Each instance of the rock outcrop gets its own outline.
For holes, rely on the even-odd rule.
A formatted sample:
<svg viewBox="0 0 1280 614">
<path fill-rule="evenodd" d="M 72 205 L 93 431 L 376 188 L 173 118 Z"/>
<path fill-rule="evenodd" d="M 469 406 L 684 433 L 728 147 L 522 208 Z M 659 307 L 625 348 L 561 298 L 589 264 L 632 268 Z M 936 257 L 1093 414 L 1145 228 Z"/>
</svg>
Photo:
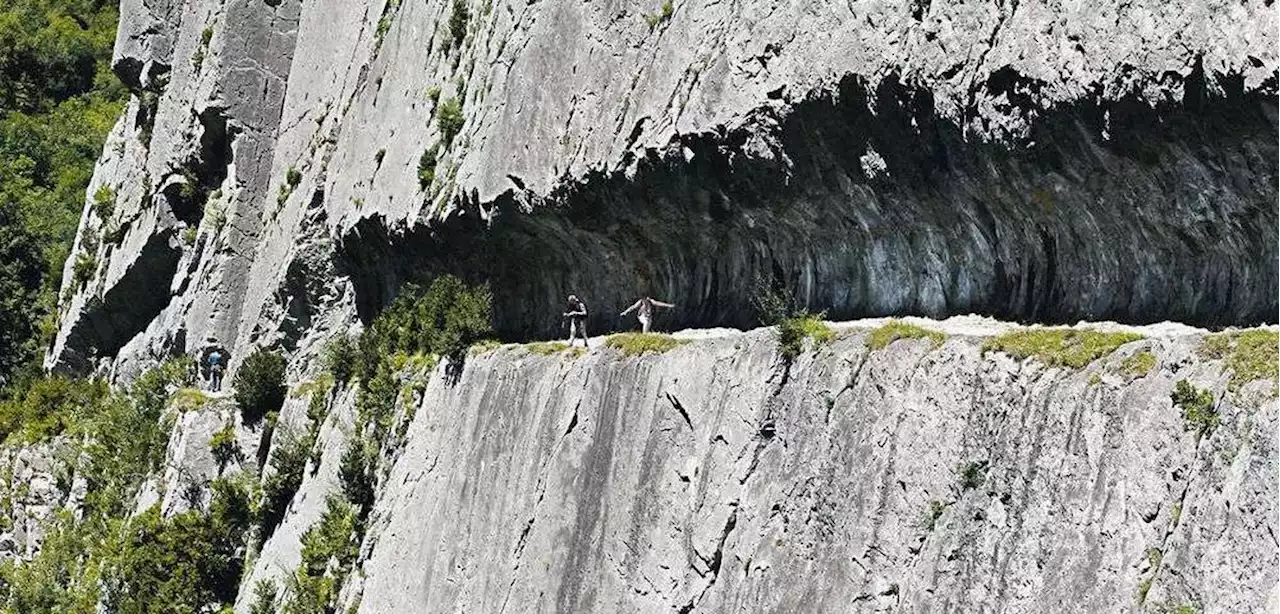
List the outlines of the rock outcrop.
<svg viewBox="0 0 1280 614">
<path fill-rule="evenodd" d="M 983 338 L 955 335 L 939 345 L 928 339 L 904 340 L 873 351 L 865 330 L 851 330 L 785 366 L 767 330 L 690 343 L 661 355 L 629 357 L 613 349 L 543 355 L 513 345 L 472 357 L 456 386 L 436 370 L 400 408 L 411 419 L 380 486 L 368 536 L 343 596 L 358 612 L 872 612 L 876 611 L 1137 612 L 1188 605 L 1201 612 L 1262 612 L 1276 608 L 1277 408 L 1272 379 L 1231 387 L 1222 362 L 1200 357 L 1198 334 L 1137 340 L 1083 369 L 1053 368 L 983 349 Z M 298 565 L 299 536 L 317 520 L 335 486 L 346 421 L 355 414 L 354 395 L 338 393 L 319 442 L 324 456 L 242 586 L 242 612 L 257 580 L 282 580 Z M 1214 391 L 1219 425 L 1203 433 L 1169 400 L 1175 381 Z M 1149 372 L 1131 367 L 1135 354 L 1154 356 Z"/>
<path fill-rule="evenodd" d="M 98 366 L 125 378 L 159 356 L 192 349 L 212 334 L 239 356 L 259 343 L 306 350 L 330 331 L 377 312 L 404 280 L 447 271 L 494 285 L 497 329 L 511 339 L 551 334 L 558 326 L 555 307 L 570 290 L 589 297 L 596 331 L 617 325 L 606 315 L 645 288 L 681 305 L 676 326 L 753 326 L 746 299 L 753 278 L 773 279 L 830 316 L 979 313 L 1035 321 L 1171 319 L 1212 326 L 1275 322 L 1277 306 L 1276 15 L 1264 2 L 1198 1 L 1172 8 L 1158 1 L 1074 5 L 1025 0 L 1001 3 L 957 1 L 787 5 L 688 1 L 671 3 L 317 1 L 201 0 L 123 4 L 114 68 L 135 94 L 108 142 L 89 193 L 110 186 L 118 203 L 110 220 L 99 220 L 87 207 L 75 251 L 96 255 L 94 275 L 77 280 L 69 262 L 61 330 L 49 354 L 49 366 L 82 371 Z"/>
</svg>

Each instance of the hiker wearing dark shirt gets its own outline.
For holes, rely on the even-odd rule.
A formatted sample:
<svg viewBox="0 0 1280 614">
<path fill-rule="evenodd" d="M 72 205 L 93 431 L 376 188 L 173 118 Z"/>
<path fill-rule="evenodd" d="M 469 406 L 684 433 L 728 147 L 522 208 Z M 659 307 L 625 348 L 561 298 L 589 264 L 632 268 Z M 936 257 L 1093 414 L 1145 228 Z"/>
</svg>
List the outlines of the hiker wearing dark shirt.
<svg viewBox="0 0 1280 614">
<path fill-rule="evenodd" d="M 566 311 L 562 314 L 564 318 L 568 319 L 570 329 L 569 344 L 572 348 L 575 339 L 579 334 L 584 342 L 584 347 L 588 347 L 588 339 L 586 329 L 586 322 L 588 314 L 586 304 L 575 295 L 570 295 L 568 298 Z"/>
<path fill-rule="evenodd" d="M 624 311 L 620 313 L 620 317 L 624 317 L 635 310 L 637 317 L 642 327 L 642 333 L 649 333 L 655 308 L 673 308 L 674 304 L 662 302 L 647 296 L 644 296 L 631 306 Z"/>
</svg>

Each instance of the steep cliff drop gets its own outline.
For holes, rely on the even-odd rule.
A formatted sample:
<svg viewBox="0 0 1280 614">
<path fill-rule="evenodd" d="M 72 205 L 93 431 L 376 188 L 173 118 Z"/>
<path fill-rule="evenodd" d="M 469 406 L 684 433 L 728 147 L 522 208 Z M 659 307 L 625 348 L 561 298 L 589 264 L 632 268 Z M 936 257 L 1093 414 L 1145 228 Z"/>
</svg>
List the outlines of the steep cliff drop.
<svg viewBox="0 0 1280 614">
<path fill-rule="evenodd" d="M 234 610 L 249 614 L 273 586 L 283 602 L 345 612 L 1276 612 L 1277 322 L 1280 246 L 1276 12 L 1268 1 L 984 2 L 949 0 L 885 2 L 392 0 L 123 0 L 113 68 L 133 94 L 106 144 L 88 193 L 108 187 L 116 200 L 104 219 L 86 204 L 45 365 L 55 372 L 103 374 L 119 385 L 215 336 L 230 350 L 232 375 L 258 347 L 287 355 L 290 395 L 271 420 L 245 421 L 229 398 L 169 409 L 174 421 L 164 469 L 147 480 L 135 506 L 167 516 L 200 507 L 223 470 L 271 490 L 273 520 L 250 541 Z M 326 349 L 370 326 L 406 286 L 451 274 L 492 289 L 494 341 L 448 361 L 407 351 L 367 357 L 361 375 L 338 374 Z M 589 352 L 536 341 L 559 334 L 560 306 L 571 291 L 587 297 L 593 333 L 616 332 L 616 314 L 645 291 L 679 305 L 663 323 L 676 337 L 601 337 Z M 830 326 L 813 317 L 796 340 L 758 326 L 757 280 L 830 319 L 925 316 Z M 214 437 L 245 454 L 229 466 L 213 458 Z M 23 452 L 9 462 L 28 475 L 41 465 Z M 60 503 L 38 499 L 23 508 L 47 515 Z M 96 268 L 71 275 L 78 254 Z"/>
</svg>

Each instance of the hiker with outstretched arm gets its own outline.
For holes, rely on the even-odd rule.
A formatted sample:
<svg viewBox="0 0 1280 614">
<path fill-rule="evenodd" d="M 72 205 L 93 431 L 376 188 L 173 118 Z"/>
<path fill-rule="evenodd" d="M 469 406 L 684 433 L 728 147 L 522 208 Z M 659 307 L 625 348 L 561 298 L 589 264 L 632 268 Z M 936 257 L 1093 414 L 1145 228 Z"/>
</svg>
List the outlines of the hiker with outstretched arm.
<svg viewBox="0 0 1280 614">
<path fill-rule="evenodd" d="M 567 310 L 561 315 L 568 320 L 570 329 L 569 344 L 571 348 L 577 335 L 581 335 L 584 344 L 584 348 L 588 346 L 588 339 L 586 329 L 586 323 L 588 314 L 586 304 L 575 295 L 569 295 L 567 303 Z"/>
<path fill-rule="evenodd" d="M 647 296 L 644 296 L 635 303 L 620 314 L 620 317 L 624 317 L 633 311 L 637 311 L 637 318 L 641 324 L 643 333 L 649 333 L 651 325 L 654 309 L 659 307 L 664 308 L 674 308 L 674 304 L 662 302 Z"/>
</svg>

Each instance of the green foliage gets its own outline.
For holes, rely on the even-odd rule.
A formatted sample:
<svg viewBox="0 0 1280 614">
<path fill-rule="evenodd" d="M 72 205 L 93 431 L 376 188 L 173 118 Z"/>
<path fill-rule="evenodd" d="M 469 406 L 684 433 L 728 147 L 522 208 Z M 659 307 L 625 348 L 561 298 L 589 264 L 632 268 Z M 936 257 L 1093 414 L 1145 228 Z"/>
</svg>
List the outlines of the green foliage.
<svg viewBox="0 0 1280 614">
<path fill-rule="evenodd" d="M 78 286 L 82 286 L 92 279 L 97 270 L 98 264 L 98 260 L 95 254 L 85 251 L 83 251 L 77 254 L 73 267 L 73 281 Z"/>
<path fill-rule="evenodd" d="M 562 342 L 536 342 L 525 344 L 523 347 L 530 353 L 545 356 L 559 353 L 569 349 L 569 345 Z"/>
<path fill-rule="evenodd" d="M 418 177 L 419 185 L 422 190 L 428 190 L 435 180 L 437 164 L 438 148 L 438 144 L 425 150 L 420 158 L 418 168 Z"/>
<path fill-rule="evenodd" d="M 947 336 L 943 333 L 927 329 L 897 320 L 892 320 L 868 334 L 866 343 L 872 351 L 881 350 L 899 339 L 927 339 L 931 340 L 935 348 L 942 345 Z"/>
<path fill-rule="evenodd" d="M 987 464 L 985 461 L 972 461 L 959 464 L 956 469 L 959 480 L 959 487 L 961 491 L 977 489 L 983 484 L 986 478 Z"/>
<path fill-rule="evenodd" d="M 376 479 L 374 474 L 376 450 L 370 450 L 365 440 L 351 437 L 340 461 L 339 470 L 340 482 L 345 498 L 362 510 L 370 509 L 374 501 L 374 490 Z"/>
<path fill-rule="evenodd" d="M 358 347 L 346 334 L 341 334 L 327 343 L 323 351 L 322 362 L 325 370 L 332 375 L 334 381 L 340 384 L 346 384 L 357 372 L 357 360 L 359 360 Z"/>
<path fill-rule="evenodd" d="M 927 532 L 932 532 L 936 527 L 937 521 L 939 520 L 946 508 L 945 504 L 936 500 L 931 500 L 921 517 L 920 521 L 920 525 L 923 530 Z"/>
<path fill-rule="evenodd" d="M 1126 343 L 1142 339 L 1141 335 L 1133 333 L 1103 332 L 1087 329 L 1045 328 L 1035 327 L 1015 330 L 987 340 L 982 347 L 984 353 L 988 351 L 1000 351 L 1020 360 L 1033 357 L 1050 367 L 1082 368 L 1096 360 L 1108 355 Z"/>
<path fill-rule="evenodd" d="M 645 14 L 644 19 L 650 30 L 655 28 L 662 23 L 669 20 L 673 13 L 674 8 L 672 0 L 664 0 L 656 13 L 652 14 Z"/>
<path fill-rule="evenodd" d="M 105 221 L 110 219 L 113 215 L 116 202 L 116 193 L 110 186 L 102 185 L 95 191 L 92 202 L 92 209 L 95 215 L 101 220 Z"/>
<path fill-rule="evenodd" d="M 1235 392 L 1245 384 L 1256 380 L 1265 379 L 1277 380 L 1280 367 L 1280 333 L 1270 330 L 1259 329 L 1241 332 L 1213 334 L 1205 337 L 1199 349 L 1199 355 L 1209 359 L 1226 359 L 1226 366 L 1232 372 L 1228 384 L 1228 390 Z"/>
<path fill-rule="evenodd" d="M 194 226 L 189 226 L 184 229 L 182 236 L 183 244 L 189 247 L 194 245 L 198 236 L 198 229 Z"/>
<path fill-rule="evenodd" d="M 436 114 L 437 124 L 442 136 L 442 140 L 446 147 L 450 146 L 456 136 L 461 130 L 465 121 L 462 102 L 455 96 L 447 99 L 436 108 Z"/>
<path fill-rule="evenodd" d="M 10 399 L 0 399 L 0 437 L 22 441 L 42 441 L 61 434 L 70 428 L 107 398 L 108 390 L 104 381 L 97 380 L 70 379 L 59 375 L 36 380 L 24 390 L 22 396 Z"/>
<path fill-rule="evenodd" d="M 1143 351 L 1134 354 L 1126 358 L 1121 362 L 1120 369 L 1123 374 L 1133 377 L 1144 377 L 1156 364 L 1156 359 L 1154 355 L 1147 351 Z"/>
<path fill-rule="evenodd" d="M 425 94 L 426 98 L 431 102 L 433 107 L 438 105 L 441 92 L 441 88 L 438 86 L 431 86 L 426 89 Z"/>
<path fill-rule="evenodd" d="M 301 484 L 310 449 L 314 442 L 312 436 L 299 436 L 283 430 L 271 449 L 270 462 L 272 470 L 263 482 L 263 497 L 258 516 L 259 538 L 264 541 L 273 533 L 283 519 L 289 504 Z"/>
<path fill-rule="evenodd" d="M 384 7 L 382 15 L 381 15 L 375 31 L 375 49 L 379 49 L 383 40 L 393 21 L 394 15 L 400 3 L 400 0 L 388 0 Z"/>
<path fill-rule="evenodd" d="M 286 181 L 290 188 L 295 188 L 301 182 L 302 174 L 300 170 L 293 166 L 291 166 L 287 169 L 286 176 Z"/>
<path fill-rule="evenodd" d="M 464 40 L 467 32 L 467 27 L 469 20 L 469 11 L 465 0 L 453 0 L 452 11 L 449 20 L 449 29 L 450 39 L 453 46 L 460 46 Z"/>
<path fill-rule="evenodd" d="M 351 538 L 356 532 L 357 514 L 355 508 L 341 497 L 331 496 L 326 500 L 326 509 L 319 521 L 305 532 L 301 541 L 301 569 L 307 574 L 313 576 L 323 576 L 331 562 L 335 563 L 339 569 L 348 569 L 356 557 L 358 545 Z"/>
<path fill-rule="evenodd" d="M 274 581 L 264 579 L 257 582 L 254 588 L 254 597 L 250 611 L 251 614 L 276 614 L 278 601 L 278 588 Z"/>
<path fill-rule="evenodd" d="M 286 395 L 285 378 L 285 359 L 278 353 L 264 348 L 260 348 L 245 359 L 236 374 L 233 384 L 235 391 L 235 399 L 247 423 L 257 423 L 267 412 L 278 410 L 281 406 Z"/>
<path fill-rule="evenodd" d="M 815 345 L 827 344 L 835 338 L 835 334 L 823 321 L 823 314 L 809 314 L 801 311 L 800 313 L 784 319 L 778 324 L 777 333 L 781 356 L 789 360 L 795 358 L 803 351 L 805 339 L 812 339 Z"/>
<path fill-rule="evenodd" d="M 234 425 L 228 423 L 224 428 L 214 433 L 209 444 L 210 450 L 217 464 L 220 475 L 230 463 L 243 461 L 243 454 L 236 437 Z"/>
<path fill-rule="evenodd" d="M 1209 432 L 1219 424 L 1220 418 L 1214 407 L 1215 403 L 1214 395 L 1211 391 L 1198 389 L 1186 380 L 1179 380 L 1170 396 L 1174 405 L 1182 409 L 1186 429 L 1198 432 L 1203 434 Z"/>
<path fill-rule="evenodd" d="M 657 333 L 622 333 L 610 336 L 606 342 L 606 347 L 618 349 L 626 356 L 636 356 L 648 353 L 661 354 L 688 343 L 688 341 L 676 339 L 668 335 Z"/>
<path fill-rule="evenodd" d="M 434 354 L 448 357 L 453 364 L 462 365 L 471 344 L 487 337 L 491 332 L 491 293 L 487 286 L 468 287 L 455 276 L 447 275 L 435 279 L 425 288 L 416 284 L 408 284 L 362 335 L 358 343 L 360 358 L 359 363 L 361 379 L 365 382 L 376 374 L 374 365 L 400 351 L 406 354 Z"/>
</svg>

